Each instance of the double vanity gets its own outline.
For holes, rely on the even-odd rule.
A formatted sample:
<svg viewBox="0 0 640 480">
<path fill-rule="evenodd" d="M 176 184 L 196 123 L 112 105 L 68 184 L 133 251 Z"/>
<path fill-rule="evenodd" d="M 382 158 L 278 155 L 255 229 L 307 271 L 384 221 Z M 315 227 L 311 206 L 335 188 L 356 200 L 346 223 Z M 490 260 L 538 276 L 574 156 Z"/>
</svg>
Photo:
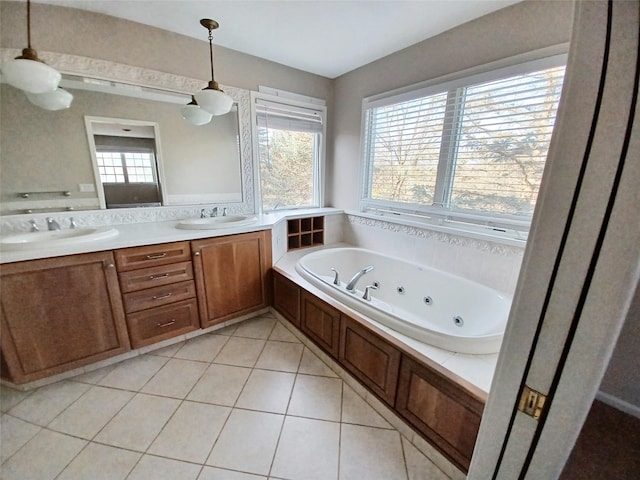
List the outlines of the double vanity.
<svg viewBox="0 0 640 480">
<path fill-rule="evenodd" d="M 91 364 L 180 335 L 206 328 L 270 306 L 268 273 L 271 265 L 271 226 L 254 216 L 232 215 L 178 221 L 95 228 L 70 228 L 19 233 L 2 237 L 1 301 L 2 305 L 2 378 L 14 384 L 24 384 Z M 244 231 L 241 227 L 256 224 L 251 231 Z M 172 241 L 157 243 L 162 237 Z"/>
</svg>

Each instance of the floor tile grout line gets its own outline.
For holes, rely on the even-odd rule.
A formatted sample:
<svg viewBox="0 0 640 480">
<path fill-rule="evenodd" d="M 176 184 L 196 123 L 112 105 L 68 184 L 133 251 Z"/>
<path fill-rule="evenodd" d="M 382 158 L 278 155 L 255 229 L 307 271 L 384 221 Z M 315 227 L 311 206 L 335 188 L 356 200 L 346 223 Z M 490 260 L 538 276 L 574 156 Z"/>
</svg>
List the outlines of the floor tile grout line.
<svg viewBox="0 0 640 480">
<path fill-rule="evenodd" d="M 235 365 L 233 367 L 242 368 L 246 368 L 251 370 L 245 379 L 241 389 L 240 390 L 234 401 L 224 422 L 210 449 L 204 462 L 197 478 L 201 476 L 202 472 L 207 464 L 208 459 L 210 458 L 217 443 L 218 443 L 219 439 L 227 424 L 229 419 L 233 413 L 239 398 L 244 390 L 254 368 L 252 367 L 242 367 Z M 221 349 L 216 356 L 210 365 L 213 365 L 215 360 L 222 350 Z M 234 330 L 234 334 L 237 329 Z"/>
<path fill-rule="evenodd" d="M 275 413 L 283 417 L 269 470 L 269 476 L 273 468 L 284 429 L 284 425 L 288 417 L 296 418 L 302 418 L 331 423 L 339 423 L 338 460 L 338 475 L 340 475 L 341 467 L 342 434 L 344 425 L 350 424 L 370 428 L 388 431 L 390 429 L 363 424 L 347 422 L 343 421 L 344 416 L 345 394 L 346 388 L 344 379 L 339 375 L 336 377 L 328 377 L 314 373 L 304 373 L 300 372 L 303 357 L 306 349 L 308 349 L 310 354 L 316 357 L 332 371 L 334 370 L 321 359 L 316 352 L 309 348 L 302 342 L 284 342 L 280 340 L 274 340 L 270 339 L 278 325 L 282 323 L 277 317 L 270 330 L 268 338 L 255 339 L 264 341 L 252 367 L 235 365 L 231 365 L 236 368 L 246 368 L 250 370 L 249 374 L 246 378 L 238 394 L 235 399 L 233 406 L 225 405 L 203 401 L 189 400 L 188 396 L 202 379 L 207 370 L 210 366 L 215 364 L 215 359 L 233 335 L 226 336 L 226 340 L 213 360 L 209 361 L 186 359 L 181 359 L 175 356 L 187 344 L 188 340 L 169 357 L 164 357 L 165 361 L 159 369 L 137 390 L 130 390 L 112 386 L 102 385 L 95 383 L 83 382 L 75 381 L 71 378 L 66 380 L 81 384 L 88 385 L 88 389 L 58 414 L 45 426 L 37 425 L 5 412 L 4 414 L 33 425 L 41 430 L 47 430 L 80 439 L 86 443 L 80 451 L 62 470 L 57 476 L 59 477 L 65 470 L 90 444 L 103 445 L 113 448 L 130 451 L 140 455 L 137 461 L 126 476 L 129 477 L 141 460 L 146 455 L 188 463 L 201 466 L 198 475 L 201 476 L 207 464 L 206 463 L 226 426 L 230 417 L 234 410 L 243 410 L 268 413 L 273 414 L 275 412 L 266 412 L 262 410 L 256 410 L 238 407 L 237 404 L 239 399 L 246 387 L 249 378 L 254 370 L 273 371 L 292 374 L 296 374 L 290 391 L 285 413 Z M 220 429 L 205 460 L 201 463 L 189 461 L 161 455 L 149 453 L 149 449 L 166 428 L 168 424 L 185 402 L 190 402 L 208 405 L 215 405 L 229 409 L 228 413 L 223 424 Z M 107 425 L 139 394 L 148 395 L 163 398 L 169 398 L 180 401 L 170 416 L 163 424 L 159 432 L 149 444 L 146 448 L 144 452 L 100 442 L 94 440 Z M 97 387 L 106 388 L 118 391 L 130 392 L 134 394 L 125 403 L 102 427 L 90 440 L 54 430 L 48 427 L 48 425 L 70 408 L 91 391 L 92 387 Z M 340 380 L 340 402 L 339 421 L 309 417 L 301 415 L 292 415 L 288 413 L 295 389 L 296 384 L 302 375 L 306 377 L 329 378 Z M 194 361 L 208 364 L 207 368 L 202 371 L 185 396 L 177 397 L 142 392 L 142 390 L 159 372 L 173 358 L 188 361 Z M 259 368 L 256 367 L 267 346 L 268 342 L 284 343 L 291 344 L 295 343 L 303 346 L 302 352 L 298 358 L 297 366 L 297 370 L 293 372 L 275 369 Z M 401 444 L 405 472 L 408 478 L 408 466 L 404 441 L 405 440 L 413 444 L 411 440 L 403 435 L 398 429 L 391 425 L 391 430 L 397 431 Z M 377 409 L 359 394 L 358 391 L 354 390 L 355 394 L 377 413 Z M 18 405 L 28 397 L 28 395 L 15 405 L 12 408 Z M 423 456 L 423 451 L 414 445 Z M 251 337 L 243 337 L 237 336 L 237 338 L 253 338 Z M 25 443 L 25 445 L 29 443 L 30 440 Z M 428 461 L 430 459 L 425 455 Z M 213 466 L 217 468 L 226 468 Z"/>
<path fill-rule="evenodd" d="M 411 480 L 411 478 L 409 472 L 409 466 L 407 460 L 407 456 L 405 446 L 405 442 L 403 441 L 403 437 L 401 433 L 400 435 L 400 442 L 403 459 L 405 470 L 406 480 Z"/>
<path fill-rule="evenodd" d="M 81 394 L 78 398 L 73 401 L 45 425 L 43 426 L 34 423 L 23 419 L 14 415 L 10 415 L 11 416 L 18 419 L 41 428 L 40 432 L 37 433 L 26 442 L 2 463 L 3 465 L 6 463 L 21 450 L 27 446 L 42 430 L 46 430 L 52 432 L 60 434 L 67 435 L 66 433 L 57 431 L 47 427 L 69 408 L 78 401 L 92 389 L 91 385 L 86 391 Z M 86 448 L 86 444 L 71 460 L 61 471 L 56 477 L 65 470 L 67 466 Z M 75 436 L 69 435 L 87 442 L 91 441 L 89 440 Z M 45 386 L 35 389 L 33 393 L 45 387 Z M 60 382 L 66 382 L 69 380 L 64 380 Z M 9 415 L 7 412 L 6 415 Z"/>
<path fill-rule="evenodd" d="M 284 416 L 280 430 L 271 461 L 267 477 L 269 477 L 273 469 L 274 464 L 281 438 L 283 432 L 291 402 L 297 381 L 298 377 L 297 369 L 298 371 L 302 357 L 302 353 L 298 361 L 298 365 L 292 386 L 290 391 Z"/>
<path fill-rule="evenodd" d="M 157 434 L 153 439 L 148 445 L 143 454 L 140 458 L 148 453 L 149 450 L 157 439 L 158 439 L 163 432 L 167 426 L 187 400 L 186 400 L 189 395 L 205 374 L 209 367 L 206 367 L 198 377 L 189 390 L 182 399 L 178 399 L 181 401 L 169 417 L 162 426 Z M 176 354 L 187 344 L 188 339 L 183 346 L 178 350 L 174 353 Z M 204 363 L 208 363 L 210 367 L 213 362 L 201 362 Z M 165 366 L 168 362 L 166 362 L 156 374 Z M 227 419 L 230 414 L 231 410 L 230 409 L 229 414 L 225 420 L 225 425 Z M 224 342 L 225 346 L 228 340 L 228 339 Z M 218 353 L 221 351 L 224 346 L 223 346 Z M 172 359 L 176 357 L 174 356 L 170 358 Z M 204 463 L 207 459 L 205 458 Z"/>
<path fill-rule="evenodd" d="M 71 436 L 83 440 L 87 442 L 85 445 L 64 468 L 60 472 L 55 478 L 57 479 L 71 464 L 77 458 L 81 455 L 81 453 L 87 449 L 89 445 L 94 444 L 100 444 L 99 442 L 94 442 L 94 440 L 119 413 L 135 398 L 136 394 L 135 392 L 131 392 L 133 394 L 111 418 L 105 422 L 103 426 L 95 433 L 91 439 L 84 438 L 75 436 L 64 432 L 60 432 L 52 429 L 47 428 L 48 430 L 65 435 Z M 85 394 L 94 387 L 107 388 L 110 387 L 103 387 L 98 385 L 94 385 L 89 388 Z M 113 448 L 121 448 L 115 446 L 106 444 L 101 444 Z"/>
<path fill-rule="evenodd" d="M 19 400 L 17 403 L 6 410 L 0 410 L 0 413 L 5 414 L 17 406 L 28 398 L 35 393 L 38 389 L 43 387 L 37 387 L 39 388 L 35 388 L 30 391 L 26 390 L 22 390 L 12 389 L 17 391 L 22 393 L 26 393 L 25 397 Z M 7 388 L 11 389 L 13 388 L 11 387 L 6 385 L 0 384 L 0 388 Z"/>
</svg>

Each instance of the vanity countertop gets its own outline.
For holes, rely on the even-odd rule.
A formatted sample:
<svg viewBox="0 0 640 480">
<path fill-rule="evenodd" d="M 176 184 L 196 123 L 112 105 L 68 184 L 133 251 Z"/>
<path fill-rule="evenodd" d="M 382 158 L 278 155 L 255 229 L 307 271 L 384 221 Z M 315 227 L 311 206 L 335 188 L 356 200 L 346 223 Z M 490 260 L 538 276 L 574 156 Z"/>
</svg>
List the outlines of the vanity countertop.
<svg viewBox="0 0 640 480">
<path fill-rule="evenodd" d="M 194 230 L 188 230 L 176 228 L 180 220 L 112 225 L 107 226 L 117 229 L 119 233 L 116 237 L 104 240 L 100 240 L 72 245 L 40 248 L 32 248 L 25 250 L 0 250 L 0 264 L 22 261 L 109 250 L 139 246 L 208 238 L 271 229 L 280 222 L 288 219 L 324 215 L 342 214 L 343 210 L 332 208 L 314 208 L 312 209 L 280 210 L 262 214 L 256 214 L 257 221 L 248 225 L 225 228 Z"/>
</svg>

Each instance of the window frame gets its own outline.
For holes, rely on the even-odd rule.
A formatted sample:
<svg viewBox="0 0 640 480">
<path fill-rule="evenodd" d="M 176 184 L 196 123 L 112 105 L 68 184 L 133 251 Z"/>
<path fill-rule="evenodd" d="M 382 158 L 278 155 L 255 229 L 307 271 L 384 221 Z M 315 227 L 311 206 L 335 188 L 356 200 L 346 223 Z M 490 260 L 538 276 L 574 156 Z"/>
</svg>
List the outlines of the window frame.
<svg viewBox="0 0 640 480">
<path fill-rule="evenodd" d="M 117 184 L 121 185 L 136 184 L 151 184 L 149 183 L 159 184 L 157 162 L 155 151 L 153 148 L 133 147 L 122 147 L 96 146 L 96 160 L 99 168 L 103 166 L 100 163 L 98 156 L 99 153 L 116 153 L 120 155 L 122 163 L 124 182 L 109 182 L 102 180 L 102 184 Z M 154 179 L 150 182 L 134 182 L 130 181 L 129 176 L 130 174 L 129 169 L 135 167 L 135 165 L 129 165 L 126 160 L 126 154 L 134 154 L 137 153 L 150 154 L 150 164 L 151 174 Z"/>
<path fill-rule="evenodd" d="M 282 208 L 289 210 L 324 207 L 325 178 L 326 170 L 326 143 L 327 121 L 327 110 L 326 106 L 315 101 L 306 101 L 304 96 L 268 89 L 277 94 L 251 91 L 251 105 L 252 135 L 255 179 L 254 188 L 257 212 L 261 213 L 274 211 L 278 209 L 264 209 L 262 199 L 262 184 L 258 138 L 258 125 L 257 100 L 263 100 L 297 108 L 302 108 L 320 112 L 322 123 L 322 131 L 319 138 L 316 136 L 315 156 L 313 170 L 313 201 L 313 205 L 288 206 Z"/>
<path fill-rule="evenodd" d="M 364 98 L 362 102 L 361 123 L 361 136 L 359 212 L 390 214 L 396 217 L 426 223 L 444 224 L 455 229 L 468 229 L 468 223 L 488 227 L 495 231 L 515 230 L 517 232 L 528 232 L 531 222 L 531 216 L 494 213 L 484 213 L 445 207 L 437 204 L 427 205 L 375 199 L 371 198 L 371 192 L 373 169 L 370 160 L 370 149 L 371 127 L 368 121 L 369 111 L 374 108 L 387 106 L 441 93 L 446 93 L 454 89 L 480 83 L 489 82 L 538 70 L 567 65 L 568 44 L 561 44 L 468 69 L 391 91 Z M 452 168 L 455 163 L 441 155 L 438 162 L 437 180 L 435 185 L 434 194 L 435 199 L 443 198 L 443 185 L 453 181 Z"/>
</svg>

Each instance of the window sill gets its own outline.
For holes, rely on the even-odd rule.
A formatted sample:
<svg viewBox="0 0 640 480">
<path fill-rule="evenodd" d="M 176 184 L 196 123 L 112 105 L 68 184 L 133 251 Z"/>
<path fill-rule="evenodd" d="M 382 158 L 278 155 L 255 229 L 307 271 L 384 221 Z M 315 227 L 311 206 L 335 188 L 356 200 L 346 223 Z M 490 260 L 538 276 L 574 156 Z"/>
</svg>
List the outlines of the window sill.
<svg viewBox="0 0 640 480">
<path fill-rule="evenodd" d="M 373 213 L 350 210 L 345 210 L 344 214 L 400 225 L 439 232 L 481 240 L 494 242 L 499 244 L 511 246 L 522 247 L 526 245 L 528 233 L 514 230 L 499 231 L 490 227 L 446 220 L 436 221 L 427 218 L 421 219 L 416 216 L 411 216 L 400 213 L 382 212 Z"/>
</svg>

